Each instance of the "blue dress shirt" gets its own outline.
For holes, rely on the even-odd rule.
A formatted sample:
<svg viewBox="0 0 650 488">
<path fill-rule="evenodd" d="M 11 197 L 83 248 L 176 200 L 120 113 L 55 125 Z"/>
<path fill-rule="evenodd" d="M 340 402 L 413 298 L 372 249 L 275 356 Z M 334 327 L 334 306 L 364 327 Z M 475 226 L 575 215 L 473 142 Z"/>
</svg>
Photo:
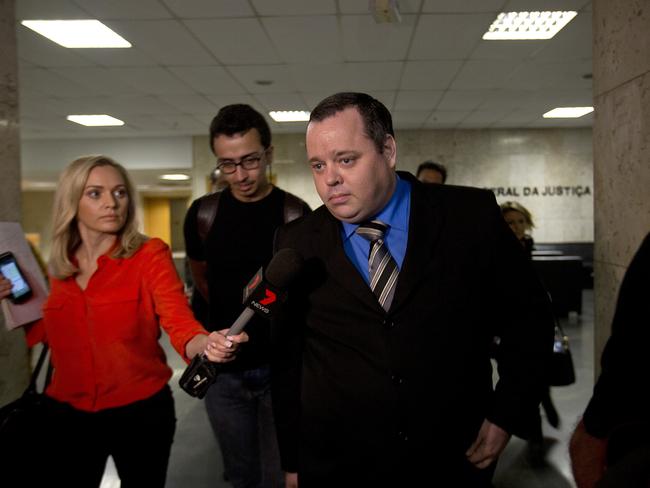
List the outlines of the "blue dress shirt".
<svg viewBox="0 0 650 488">
<path fill-rule="evenodd" d="M 397 176 L 397 183 L 396 188 L 391 198 L 384 208 L 376 215 L 367 220 L 380 220 L 389 226 L 384 237 L 384 241 L 389 251 L 395 260 L 399 269 L 402 268 L 408 241 L 408 230 L 410 211 L 410 204 L 411 184 Z M 345 253 L 358 270 L 365 281 L 369 283 L 368 259 L 370 248 L 370 242 L 355 232 L 360 224 L 354 224 L 342 222 L 342 238 Z"/>
</svg>

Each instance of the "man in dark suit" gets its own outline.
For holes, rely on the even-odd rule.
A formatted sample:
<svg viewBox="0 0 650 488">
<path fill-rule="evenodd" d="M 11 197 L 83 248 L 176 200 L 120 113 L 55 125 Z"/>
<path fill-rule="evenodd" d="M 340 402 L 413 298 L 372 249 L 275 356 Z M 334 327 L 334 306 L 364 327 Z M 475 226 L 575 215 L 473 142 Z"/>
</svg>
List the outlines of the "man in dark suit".
<svg viewBox="0 0 650 488">
<path fill-rule="evenodd" d="M 518 242 L 501 217 L 493 195 L 483 190 L 421 183 L 408 173 L 396 172 L 397 150 L 389 111 L 376 99 L 361 93 L 340 93 L 324 99 L 312 112 L 306 135 L 306 148 L 317 191 L 325 204 L 307 217 L 279 229 L 275 248 L 295 248 L 305 259 L 305 270 L 292 288 L 282 317 L 273 325 L 272 389 L 282 461 L 288 487 L 395 486 L 453 486 L 489 486 L 496 459 L 513 433 L 525 437 L 529 416 L 537 409 L 544 384 L 544 363 L 552 351 L 553 321 L 547 298 Z M 494 335 L 501 336 L 500 380 L 493 390 L 489 350 Z"/>
</svg>

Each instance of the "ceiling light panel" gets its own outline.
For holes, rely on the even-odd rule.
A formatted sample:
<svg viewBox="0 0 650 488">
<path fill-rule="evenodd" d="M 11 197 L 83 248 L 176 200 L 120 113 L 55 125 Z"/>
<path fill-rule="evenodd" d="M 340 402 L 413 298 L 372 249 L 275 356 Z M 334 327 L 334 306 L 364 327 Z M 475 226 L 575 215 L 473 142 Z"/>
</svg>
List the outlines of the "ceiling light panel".
<svg viewBox="0 0 650 488">
<path fill-rule="evenodd" d="M 274 121 L 279 122 L 296 122 L 309 121 L 310 112 L 306 111 L 270 111 L 269 114 Z"/>
<path fill-rule="evenodd" d="M 98 114 L 94 115 L 69 115 L 65 118 L 68 120 L 75 123 L 86 126 L 123 126 L 124 122 L 123 121 L 106 114 Z"/>
<path fill-rule="evenodd" d="M 553 37 L 573 19 L 578 13 L 574 11 L 525 11 L 523 12 L 503 12 L 499 14 L 482 38 L 485 40 L 532 40 L 549 39 Z"/>
<path fill-rule="evenodd" d="M 578 118 L 593 112 L 593 107 L 558 107 L 543 114 L 543 118 Z"/>
<path fill-rule="evenodd" d="M 23 20 L 21 24 L 62 46 L 68 48 L 130 48 L 131 44 L 102 23 L 96 20 Z"/>
</svg>

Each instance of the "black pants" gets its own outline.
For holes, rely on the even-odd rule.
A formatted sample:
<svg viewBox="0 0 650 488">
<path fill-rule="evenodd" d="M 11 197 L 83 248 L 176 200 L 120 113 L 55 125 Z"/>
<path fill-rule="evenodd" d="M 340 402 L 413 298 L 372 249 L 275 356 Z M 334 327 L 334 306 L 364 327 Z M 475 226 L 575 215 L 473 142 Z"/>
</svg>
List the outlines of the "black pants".
<svg viewBox="0 0 650 488">
<path fill-rule="evenodd" d="M 100 486 L 108 455 L 112 456 L 123 488 L 142 487 L 164 487 L 170 451 L 174 435 L 176 422 L 173 399 L 169 386 L 165 386 L 162 390 L 151 397 L 125 406 L 92 413 L 76 410 L 65 404 L 55 402 L 51 408 L 50 425 L 45 431 L 48 438 L 44 442 L 49 448 L 43 463 L 35 462 L 34 466 L 48 466 L 49 470 L 45 475 L 49 485 L 90 488 Z"/>
</svg>

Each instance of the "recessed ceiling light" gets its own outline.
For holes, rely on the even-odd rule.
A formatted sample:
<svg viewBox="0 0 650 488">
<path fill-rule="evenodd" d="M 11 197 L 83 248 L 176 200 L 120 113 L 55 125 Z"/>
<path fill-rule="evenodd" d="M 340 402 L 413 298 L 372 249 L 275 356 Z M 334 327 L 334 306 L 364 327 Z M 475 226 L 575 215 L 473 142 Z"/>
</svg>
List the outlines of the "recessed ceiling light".
<svg viewBox="0 0 650 488">
<path fill-rule="evenodd" d="M 526 11 L 522 12 L 503 12 L 499 14 L 488 30 L 483 36 L 483 40 L 519 40 L 542 39 L 549 39 L 553 37 L 577 15 L 576 11 Z"/>
<path fill-rule="evenodd" d="M 543 114 L 543 118 L 578 118 L 583 116 L 594 111 L 594 107 L 558 107 Z"/>
<path fill-rule="evenodd" d="M 177 173 L 179 174 L 164 174 L 159 177 L 160 179 L 170 181 L 186 181 L 190 179 L 190 176 L 183 174 Z"/>
<path fill-rule="evenodd" d="M 309 121 L 310 112 L 306 111 L 272 111 L 268 114 L 277 122 L 292 122 Z"/>
<path fill-rule="evenodd" d="M 98 20 L 23 20 L 21 24 L 62 46 L 68 48 L 130 48 L 131 44 L 112 30 Z"/>
<path fill-rule="evenodd" d="M 106 114 L 98 114 L 94 115 L 69 115 L 65 118 L 68 120 L 75 123 L 86 126 L 120 126 L 125 125 L 123 121 Z"/>
</svg>

